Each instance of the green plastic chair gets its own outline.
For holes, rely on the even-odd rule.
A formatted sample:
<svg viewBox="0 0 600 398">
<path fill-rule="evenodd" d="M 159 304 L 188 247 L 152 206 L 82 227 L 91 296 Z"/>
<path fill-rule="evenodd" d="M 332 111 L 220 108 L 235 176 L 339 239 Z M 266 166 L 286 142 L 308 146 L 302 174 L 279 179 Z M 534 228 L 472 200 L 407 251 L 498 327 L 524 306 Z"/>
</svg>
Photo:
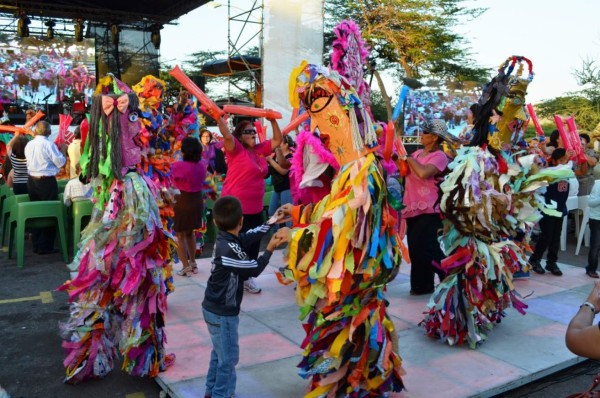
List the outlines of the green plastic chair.
<svg viewBox="0 0 600 398">
<path fill-rule="evenodd" d="M 207 228 L 206 232 L 204 236 L 204 243 L 213 243 L 216 238 L 216 226 L 213 221 L 212 212 L 212 208 L 214 204 L 213 200 L 209 199 L 206 199 L 205 202 L 206 220 Z"/>
<path fill-rule="evenodd" d="M 12 188 L 9 188 L 8 185 L 4 184 L 0 186 L 0 214 L 2 214 L 3 205 L 6 198 L 13 195 L 13 193 Z"/>
<path fill-rule="evenodd" d="M 64 218 L 64 207 L 62 202 L 58 201 L 36 201 L 32 202 L 22 202 L 15 205 L 10 217 L 9 224 L 9 259 L 13 257 L 15 245 L 17 253 L 17 266 L 22 269 L 24 260 L 24 250 L 25 228 L 40 228 L 53 226 L 57 226 L 59 236 L 60 246 L 65 263 L 68 263 L 67 239 L 66 238 Z"/>
<path fill-rule="evenodd" d="M 67 184 L 69 180 L 67 179 L 59 179 L 61 180 L 57 180 L 58 192 L 59 193 L 65 192 L 64 191 L 65 187 Z"/>
<path fill-rule="evenodd" d="M 86 226 L 90 219 L 93 211 L 94 205 L 92 201 L 88 199 L 84 200 L 80 200 L 72 202 L 71 208 L 71 213 L 73 221 L 72 234 L 73 232 L 73 252 L 75 253 L 77 250 L 77 246 L 80 241 L 81 235 L 81 230 Z"/>
<path fill-rule="evenodd" d="M 14 195 L 7 197 L 5 201 L 3 206 L 0 220 L 2 227 L 2 234 L 1 243 L 3 247 L 9 232 L 9 222 L 10 216 L 15 207 L 17 203 L 28 202 L 29 200 L 29 194 L 22 194 L 20 195 Z"/>
<path fill-rule="evenodd" d="M 272 195 L 273 195 L 273 191 L 266 191 L 263 198 L 263 210 L 265 217 L 265 219 L 268 218 L 269 208 Z"/>
</svg>

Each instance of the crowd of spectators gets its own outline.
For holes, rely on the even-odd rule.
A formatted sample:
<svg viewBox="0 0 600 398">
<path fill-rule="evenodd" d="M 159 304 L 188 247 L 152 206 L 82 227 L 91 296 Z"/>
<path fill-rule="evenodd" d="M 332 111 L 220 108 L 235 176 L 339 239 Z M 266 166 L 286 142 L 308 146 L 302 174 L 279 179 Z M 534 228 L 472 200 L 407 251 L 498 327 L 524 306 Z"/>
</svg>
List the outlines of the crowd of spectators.
<svg viewBox="0 0 600 398">
<path fill-rule="evenodd" d="M 467 121 L 467 114 L 470 107 L 477 101 L 477 97 L 473 94 L 467 94 L 461 95 L 448 93 L 444 91 L 426 90 L 422 89 L 420 90 L 411 90 L 408 94 L 404 111 L 405 119 L 405 131 L 407 135 L 418 135 L 424 122 L 433 119 L 441 119 L 445 121 L 451 131 L 457 128 Z"/>
</svg>

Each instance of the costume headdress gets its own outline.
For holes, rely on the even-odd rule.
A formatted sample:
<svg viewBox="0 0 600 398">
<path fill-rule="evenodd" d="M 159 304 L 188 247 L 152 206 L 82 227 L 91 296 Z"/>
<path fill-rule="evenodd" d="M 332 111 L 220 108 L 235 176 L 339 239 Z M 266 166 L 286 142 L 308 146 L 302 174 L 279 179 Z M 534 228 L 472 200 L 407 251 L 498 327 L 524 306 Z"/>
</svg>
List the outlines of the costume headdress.
<svg viewBox="0 0 600 398">
<path fill-rule="evenodd" d="M 141 129 L 141 124 L 138 118 L 138 99 L 136 94 L 132 92 L 130 88 L 110 74 L 101 79 L 92 98 L 92 103 L 90 115 L 90 123 L 88 135 L 81 164 L 85 175 L 94 178 L 100 176 L 106 179 L 121 179 L 127 170 L 136 166 L 141 161 L 141 148 L 136 139 Z"/>
<path fill-rule="evenodd" d="M 531 61 L 523 56 L 511 56 L 499 67 L 497 75 L 484 88 L 478 103 L 479 107 L 475 119 L 474 128 L 475 132 L 471 145 L 480 146 L 487 142 L 493 148 L 497 150 L 510 148 L 518 139 L 526 119 L 525 102 L 525 96 L 528 85 L 533 79 L 534 75 Z M 522 77 L 524 64 L 528 64 L 528 74 L 526 78 Z M 518 62 L 518 68 L 514 75 L 512 74 Z"/>
<path fill-rule="evenodd" d="M 322 134 L 329 136 L 329 148 L 341 166 L 357 159 L 365 154 L 365 147 L 371 147 L 377 145 L 377 139 L 369 113 L 363 106 L 356 92 L 347 79 L 336 72 L 325 67 L 304 63 L 293 72 L 290 78 L 291 93 L 295 93 L 311 118 L 311 131 L 318 130 Z"/>
</svg>

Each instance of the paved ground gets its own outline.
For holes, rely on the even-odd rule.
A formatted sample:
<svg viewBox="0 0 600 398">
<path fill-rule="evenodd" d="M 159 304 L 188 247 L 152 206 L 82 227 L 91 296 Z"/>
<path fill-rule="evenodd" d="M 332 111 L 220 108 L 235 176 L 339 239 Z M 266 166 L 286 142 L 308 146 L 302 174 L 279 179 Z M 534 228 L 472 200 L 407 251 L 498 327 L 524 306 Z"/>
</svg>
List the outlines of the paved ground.
<svg viewBox="0 0 600 398">
<path fill-rule="evenodd" d="M 0 385 L 14 398 L 78 398 L 82 397 L 115 398 L 140 398 L 159 397 L 160 389 L 154 380 L 127 376 L 118 369 L 112 372 L 107 378 L 73 386 L 62 383 L 64 372 L 62 361 L 64 357 L 58 325 L 68 317 L 67 293 L 53 291 L 70 277 L 61 255 L 37 256 L 27 247 L 25 253 L 25 264 L 23 269 L 17 269 L 16 260 L 7 260 L 7 253 L 0 253 L 0 271 L 2 286 L 0 293 L 0 328 L 2 339 L 2 347 L 0 351 Z M 20 302 L 6 302 L 10 300 L 28 299 Z M 39 298 L 40 294 L 45 297 L 44 302 Z"/>
<path fill-rule="evenodd" d="M 20 271 L 16 266 L 16 261 L 7 259 L 6 253 L 0 253 L 0 270 L 2 285 L 0 292 L 0 327 L 3 345 L 0 351 L 0 384 L 12 397 L 34 398 L 39 397 L 59 398 L 98 397 L 121 397 L 130 398 L 159 397 L 161 390 L 153 380 L 126 376 L 117 368 L 105 379 L 92 381 L 76 386 L 62 384 L 63 372 L 62 361 L 64 357 L 57 324 L 68 317 L 67 295 L 53 290 L 70 277 L 60 255 L 36 256 L 27 246 L 25 256 L 25 267 Z M 587 388 L 595 374 L 600 371 L 599 362 L 588 361 L 575 367 L 499 396 L 508 398 L 527 397 L 561 397 Z M 574 256 L 574 239 L 570 238 L 568 250 L 559 254 L 560 262 L 581 266 L 585 264 L 587 248 L 578 256 Z M 14 303 L 8 300 L 21 300 Z M 204 255 L 210 255 L 208 249 Z"/>
</svg>

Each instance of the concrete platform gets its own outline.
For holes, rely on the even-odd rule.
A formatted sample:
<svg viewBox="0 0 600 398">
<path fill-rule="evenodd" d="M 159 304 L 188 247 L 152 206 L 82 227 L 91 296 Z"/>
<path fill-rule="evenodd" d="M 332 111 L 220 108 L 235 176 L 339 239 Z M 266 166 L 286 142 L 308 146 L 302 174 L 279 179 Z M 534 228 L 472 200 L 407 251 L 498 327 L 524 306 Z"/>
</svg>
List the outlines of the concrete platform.
<svg viewBox="0 0 600 398">
<path fill-rule="evenodd" d="M 526 317 L 510 308 L 505 319 L 492 330 L 486 342 L 475 351 L 465 347 L 451 347 L 425 336 L 424 329 L 417 327 L 429 298 L 409 296 L 409 280 L 410 266 L 403 264 L 400 275 L 388 287 L 387 298 L 391 302 L 389 310 L 400 336 L 400 354 L 407 374 L 403 377 L 407 391 L 393 396 L 410 398 L 431 397 L 492 397 L 573 365 L 583 360 L 567 351 L 564 342 L 566 326 L 592 288 L 592 281 L 581 267 L 559 264 L 564 273 L 562 277 L 532 274 L 531 278 L 516 280 L 517 289 L 529 306 Z M 304 337 L 292 286 L 279 285 L 273 271 L 282 264 L 282 251 L 275 251 L 268 269 L 256 280 L 263 290 L 259 295 L 245 294 L 240 317 L 240 362 L 237 368 L 237 398 L 294 398 L 303 396 L 307 382 L 298 376 L 296 365 L 301 359 L 300 343 Z M 156 380 L 171 397 L 189 398 L 203 397 L 205 380 L 211 348 L 209 335 L 202 317 L 201 304 L 210 270 L 210 258 L 198 259 L 200 273 L 189 278 L 175 276 L 176 291 L 169 299 L 169 310 L 167 320 L 168 351 L 177 354 L 176 364 L 159 376 Z"/>
</svg>

